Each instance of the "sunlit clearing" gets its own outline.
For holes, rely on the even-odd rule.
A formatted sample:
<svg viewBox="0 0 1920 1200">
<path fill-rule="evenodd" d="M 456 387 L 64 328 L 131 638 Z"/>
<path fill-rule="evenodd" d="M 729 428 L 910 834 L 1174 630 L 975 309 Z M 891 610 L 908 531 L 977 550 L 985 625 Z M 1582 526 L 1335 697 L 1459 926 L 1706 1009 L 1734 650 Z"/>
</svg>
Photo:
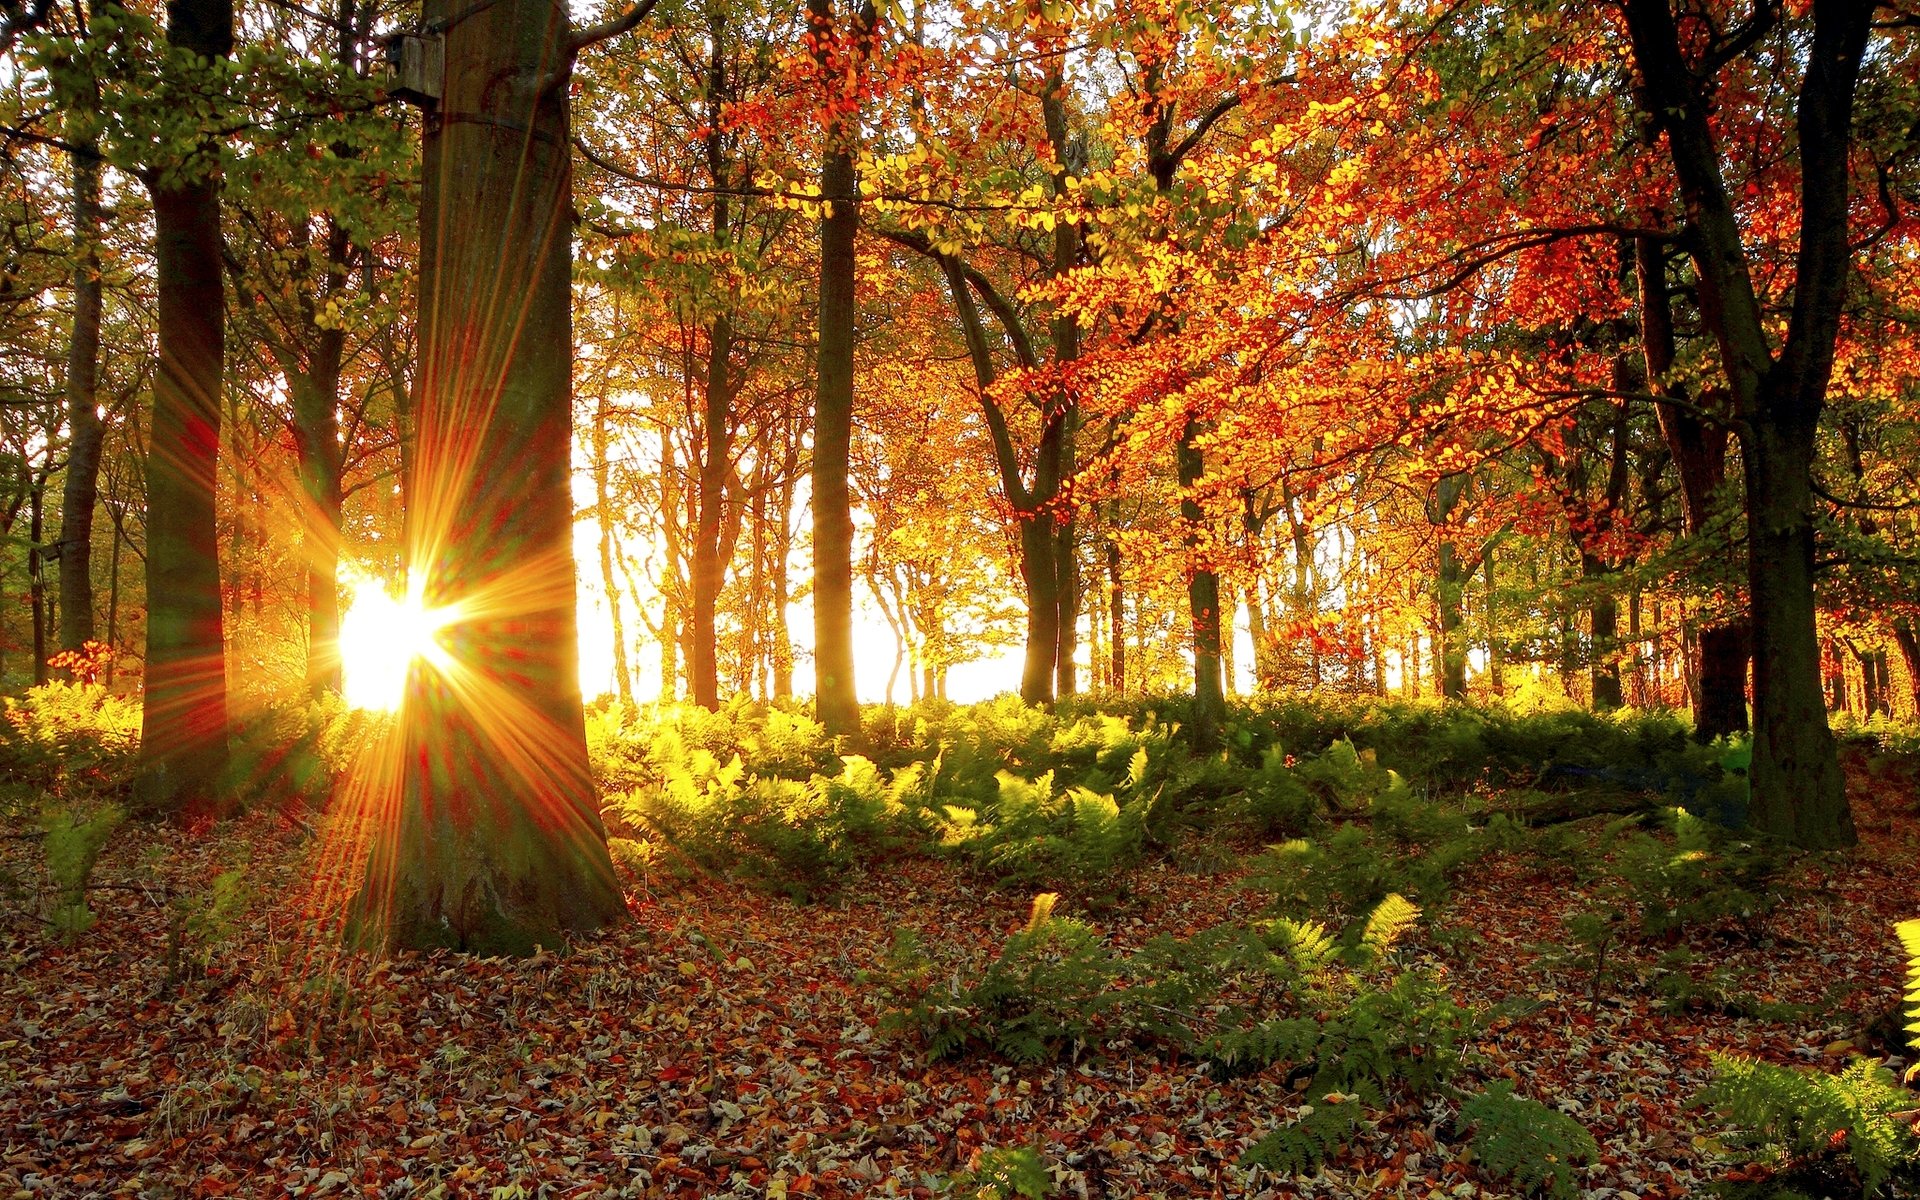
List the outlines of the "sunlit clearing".
<svg viewBox="0 0 1920 1200">
<path fill-rule="evenodd" d="M 401 706 L 410 665 L 417 656 L 434 661 L 445 657 L 436 638 L 451 620 L 448 610 L 428 610 L 416 594 L 402 600 L 394 598 L 379 581 L 367 580 L 357 584 L 352 601 L 342 621 L 340 640 L 344 697 L 352 707 L 393 711 Z"/>
</svg>

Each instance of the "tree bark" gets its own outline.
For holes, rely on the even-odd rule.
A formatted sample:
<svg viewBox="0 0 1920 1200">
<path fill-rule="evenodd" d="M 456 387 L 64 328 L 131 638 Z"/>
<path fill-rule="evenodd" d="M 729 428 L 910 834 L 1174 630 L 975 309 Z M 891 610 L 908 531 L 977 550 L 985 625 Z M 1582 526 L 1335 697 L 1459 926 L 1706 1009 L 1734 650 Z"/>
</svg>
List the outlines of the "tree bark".
<svg viewBox="0 0 1920 1200">
<path fill-rule="evenodd" d="M 1683 528 L 1690 537 L 1705 537 L 1711 528 L 1714 496 L 1725 482 L 1729 433 L 1727 425 L 1706 421 L 1693 411 L 1682 386 L 1667 378 L 1675 362 L 1676 344 L 1664 255 L 1659 243 L 1643 236 L 1635 241 L 1635 269 L 1640 302 L 1641 337 L 1649 387 L 1661 401 L 1656 405 L 1659 424 L 1681 486 Z M 1715 621 L 1698 628 L 1691 640 L 1695 655 L 1688 672 L 1694 716 L 1694 736 L 1703 743 L 1748 730 L 1746 695 L 1750 639 L 1745 622 Z"/>
<path fill-rule="evenodd" d="M 224 634 L 216 507 L 225 335 L 218 149 L 209 142 L 197 145 L 186 162 L 168 164 L 151 178 L 155 226 L 159 357 L 147 456 L 146 588 L 148 612 L 140 762 L 133 783 L 133 807 L 141 813 L 190 820 L 230 813 L 233 799 L 226 786 L 228 726 Z M 233 51 L 233 0 L 172 0 L 168 7 L 168 42 L 204 62 L 224 59 Z"/>
<path fill-rule="evenodd" d="M 1751 818 L 1758 829 L 1809 849 L 1848 845 L 1858 840 L 1821 697 L 1815 618 L 1815 537 L 1811 472 L 1819 421 L 1831 374 L 1852 250 L 1847 222 L 1854 97 L 1875 10 L 1870 0 L 1814 0 L 1805 72 L 1796 106 L 1801 200 L 1792 312 L 1779 353 L 1772 350 L 1708 112 L 1711 92 L 1688 64 L 1668 0 L 1628 0 L 1625 10 L 1648 113 L 1665 134 L 1688 220 L 1703 317 L 1716 338 L 1742 427 L 1747 493 L 1755 706 Z"/>
<path fill-rule="evenodd" d="M 29 491 L 29 539 L 27 556 L 34 684 L 38 685 L 48 683 L 48 618 L 44 538 L 45 518 L 45 497 L 50 465 L 41 470 L 32 481 Z"/>
<path fill-rule="evenodd" d="M 444 101 L 427 115 L 423 164 L 416 473 L 408 521 L 409 570 L 445 623 L 437 651 L 414 661 L 400 722 L 402 778 L 396 813 L 381 815 L 355 911 L 357 937 L 393 948 L 445 947 L 481 954 L 525 954 L 619 919 L 624 913 L 588 768 L 578 675 L 570 465 L 571 394 L 569 73 L 572 35 L 561 0 L 502 0 L 454 20 L 446 34 Z M 426 21 L 447 21 L 454 0 L 429 0 Z"/>
<path fill-rule="evenodd" d="M 310 358 L 305 370 L 287 372 L 292 392 L 297 467 L 303 502 L 303 539 L 306 573 L 308 631 L 307 684 L 309 694 L 316 699 L 341 687 L 339 568 L 341 554 L 342 456 L 338 416 L 339 391 L 346 332 L 339 328 L 321 328 L 317 322 L 310 324 Z M 340 257 L 345 257 L 344 231 L 334 229 L 330 240 L 338 240 Z"/>
<path fill-rule="evenodd" d="M 592 443 L 596 522 L 598 529 L 598 554 L 603 586 L 608 602 L 612 634 L 616 695 L 622 707 L 631 708 L 634 703 L 631 672 L 622 607 L 623 592 L 615 569 L 615 540 L 613 532 L 613 500 L 611 484 L 610 439 L 608 424 L 609 408 L 606 397 L 602 396 L 595 408 Z"/>
<path fill-rule="evenodd" d="M 1121 549 L 1117 541 L 1109 538 L 1106 549 L 1106 565 L 1108 581 L 1108 616 L 1110 623 L 1110 646 L 1109 687 L 1118 695 L 1124 695 L 1127 687 L 1127 666 L 1125 609 L 1126 593 Z"/>
<path fill-rule="evenodd" d="M 1894 637 L 1905 664 L 1911 689 L 1912 715 L 1915 719 L 1920 719 L 1920 634 L 1910 620 L 1903 616 L 1895 619 L 1892 626 Z"/>
<path fill-rule="evenodd" d="M 1438 677 L 1441 697 L 1451 700 L 1465 699 L 1466 693 L 1467 649 L 1466 645 L 1464 596 L 1468 573 L 1453 542 L 1441 541 L 1438 550 L 1436 593 L 1438 632 Z"/>
<path fill-rule="evenodd" d="M 1191 735 L 1195 750 L 1208 753 L 1218 747 L 1225 718 L 1225 699 L 1222 678 L 1221 640 L 1222 629 L 1218 575 L 1209 563 L 1188 563 L 1188 593 L 1193 645 L 1195 693 Z M 1183 428 L 1176 450 L 1176 466 L 1182 493 L 1180 508 L 1189 555 L 1203 549 L 1205 542 L 1203 527 L 1205 512 L 1195 491 L 1204 474 L 1204 455 L 1195 442 L 1200 431 L 1197 422 L 1190 417 Z"/>
<path fill-rule="evenodd" d="M 72 153 L 73 218 L 76 253 L 72 281 L 73 316 L 68 349 L 67 381 L 68 457 L 64 480 L 59 548 L 60 646 L 65 651 L 78 651 L 95 637 L 92 542 L 104 435 L 98 398 L 103 293 L 100 272 L 100 166 L 87 145 Z"/>
<path fill-rule="evenodd" d="M 704 444 L 698 467 L 698 495 L 690 578 L 690 680 L 694 702 L 713 711 L 719 706 L 717 608 L 728 565 L 722 548 L 724 516 L 732 450 L 732 373 L 729 366 L 733 344 L 732 322 L 722 314 L 709 325 L 709 358 L 704 393 Z M 722 215 L 716 216 L 716 226 L 724 219 L 724 202 L 715 201 Z"/>
<path fill-rule="evenodd" d="M 854 368 L 857 310 L 856 244 L 860 218 L 855 160 L 858 138 L 857 116 L 839 115 L 829 121 L 821 173 L 821 195 L 827 203 L 820 225 L 819 311 L 811 506 L 813 514 L 816 711 L 828 735 L 856 735 L 861 730 L 854 671 L 853 620 L 853 528 L 848 477 L 855 387 Z M 871 0 L 846 32 L 837 32 L 832 0 L 807 0 L 809 21 L 823 75 L 839 80 L 830 46 L 837 44 L 841 54 L 862 58 L 874 18 Z M 857 101 L 857 96 L 835 95 L 825 98 L 836 106 Z"/>
</svg>

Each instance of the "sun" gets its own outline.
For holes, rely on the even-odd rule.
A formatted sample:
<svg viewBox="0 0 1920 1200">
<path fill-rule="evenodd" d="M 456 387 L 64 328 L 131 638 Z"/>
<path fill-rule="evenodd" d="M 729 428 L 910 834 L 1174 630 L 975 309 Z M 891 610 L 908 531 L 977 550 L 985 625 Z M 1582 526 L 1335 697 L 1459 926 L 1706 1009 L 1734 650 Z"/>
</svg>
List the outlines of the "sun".
<svg viewBox="0 0 1920 1200">
<path fill-rule="evenodd" d="M 352 707 L 397 712 L 403 701 L 409 669 L 416 657 L 438 662 L 446 657 L 437 637 L 452 619 L 448 610 L 428 610 L 413 588 L 405 599 L 395 599 L 378 580 L 364 580 L 355 585 L 352 601 L 342 620 L 340 639 L 344 698 Z"/>
</svg>

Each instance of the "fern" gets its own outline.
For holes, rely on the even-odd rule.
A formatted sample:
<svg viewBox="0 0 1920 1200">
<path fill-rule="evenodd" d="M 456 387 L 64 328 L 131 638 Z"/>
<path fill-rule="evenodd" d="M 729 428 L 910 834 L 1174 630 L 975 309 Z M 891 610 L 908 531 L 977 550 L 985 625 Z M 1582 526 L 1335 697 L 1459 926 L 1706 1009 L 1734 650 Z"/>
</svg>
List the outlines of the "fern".
<svg viewBox="0 0 1920 1200">
<path fill-rule="evenodd" d="M 1336 1093 L 1331 1096 L 1323 1096 L 1320 1103 L 1304 1106 L 1295 1121 L 1270 1130 L 1242 1155 L 1241 1165 L 1263 1167 L 1282 1174 L 1298 1175 L 1314 1173 L 1352 1137 L 1364 1115 L 1365 1107 L 1356 1097 Z"/>
<path fill-rule="evenodd" d="M 1374 909 L 1367 919 L 1360 940 L 1360 946 L 1367 961 L 1376 962 L 1385 957 L 1399 940 L 1417 922 L 1421 910 L 1398 893 L 1390 893 Z"/>
<path fill-rule="evenodd" d="M 1906 1012 L 1909 1022 L 1905 1027 L 1910 1046 L 1920 1051 L 1920 919 L 1911 919 L 1895 924 L 1896 933 L 1908 956 L 1906 986 L 1904 996 Z"/>
<path fill-rule="evenodd" d="M 87 903 L 87 891 L 93 869 L 107 840 L 125 819 L 125 811 L 117 806 L 107 806 L 82 822 L 67 810 L 53 810 L 43 815 L 44 847 L 48 869 L 56 890 L 56 905 L 51 918 L 56 929 L 69 941 L 92 927 L 95 918 Z"/>
<path fill-rule="evenodd" d="M 1581 1194 L 1574 1164 L 1590 1164 L 1598 1158 L 1599 1147 L 1585 1127 L 1568 1116 L 1534 1100 L 1516 1095 L 1510 1082 L 1496 1081 L 1461 1104 L 1460 1125 L 1472 1125 L 1471 1144 L 1480 1167 L 1494 1176 L 1511 1182 L 1527 1194 L 1548 1196 L 1559 1200 Z"/>
<path fill-rule="evenodd" d="M 1329 968 L 1337 954 L 1338 943 L 1321 922 L 1279 918 L 1267 923 L 1265 930 L 1267 944 L 1288 959 L 1303 978 L 1311 979 Z"/>
<path fill-rule="evenodd" d="M 1793 1069 L 1738 1057 L 1714 1056 L 1715 1078 L 1702 1095 L 1702 1102 L 1715 1109 L 1737 1129 L 1737 1137 L 1794 1167 L 1837 1154 L 1851 1161 L 1864 1194 L 1872 1195 L 1894 1177 L 1909 1178 L 1920 1163 L 1920 1138 L 1916 1138 L 1911 1116 L 1912 1094 L 1899 1086 L 1896 1076 L 1872 1060 L 1859 1059 L 1839 1074 Z"/>
<path fill-rule="evenodd" d="M 970 1169 L 949 1183 L 949 1194 L 971 1200 L 1043 1200 L 1053 1194 L 1053 1181 L 1044 1161 L 1035 1149 L 1023 1148 L 991 1148 L 980 1151 Z"/>
</svg>

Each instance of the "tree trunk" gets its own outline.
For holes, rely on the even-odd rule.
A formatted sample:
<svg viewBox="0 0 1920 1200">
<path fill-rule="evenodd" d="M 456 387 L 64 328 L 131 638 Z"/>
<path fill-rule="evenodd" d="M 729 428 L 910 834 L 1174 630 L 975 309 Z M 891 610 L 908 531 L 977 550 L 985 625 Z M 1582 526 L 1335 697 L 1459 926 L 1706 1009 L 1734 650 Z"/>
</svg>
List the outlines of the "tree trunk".
<svg viewBox="0 0 1920 1200">
<path fill-rule="evenodd" d="M 216 147 L 205 141 L 194 148 L 189 162 L 167 165 L 152 182 L 156 245 L 158 356 L 147 457 L 146 588 L 148 613 L 140 761 L 133 784 L 133 806 L 138 812 L 187 820 L 228 814 L 233 804 L 226 787 L 228 717 L 224 633 L 215 496 L 221 432 L 225 299 L 222 276 L 221 200 Z M 173 0 L 169 5 L 168 44 L 204 60 L 222 60 L 231 53 L 234 35 L 233 0 Z"/>
<path fill-rule="evenodd" d="M 592 443 L 596 522 L 598 529 L 598 554 L 603 586 L 607 598 L 611 623 L 616 695 L 621 705 L 630 709 L 633 705 L 632 677 L 622 610 L 622 591 L 615 569 L 613 522 L 614 509 L 611 485 L 610 442 L 608 423 L 609 410 L 606 397 L 602 396 L 595 408 Z"/>
<path fill-rule="evenodd" d="M 1451 700 L 1465 699 L 1466 693 L 1467 648 L 1466 644 L 1464 595 L 1468 574 L 1452 541 L 1444 541 L 1439 544 L 1436 594 L 1438 621 L 1439 682 L 1442 697 Z"/>
<path fill-rule="evenodd" d="M 623 916 L 587 761 L 578 674 L 570 468 L 571 373 L 568 9 L 558 0 L 503 0 L 455 20 L 446 33 L 445 100 L 427 117 L 423 159 L 416 479 L 407 526 L 411 573 L 424 582 L 424 603 L 446 620 L 439 651 L 414 662 L 401 719 L 402 796 L 378 829 L 355 913 L 358 937 L 394 948 L 446 947 L 481 954 L 526 954 Z M 454 0 L 429 0 L 425 20 L 445 22 Z"/>
<path fill-rule="evenodd" d="M 1639 95 L 1655 126 L 1665 132 L 1687 217 L 1702 318 L 1715 337 L 1742 428 L 1747 495 L 1755 708 L 1751 816 L 1757 828 L 1808 849 L 1848 845 L 1857 840 L 1834 744 L 1821 702 L 1815 612 L 1815 546 L 1811 474 L 1817 431 L 1829 384 L 1853 250 L 1848 225 L 1854 99 L 1875 8 L 1862 0 L 1815 0 L 1796 112 L 1800 199 L 1792 313 L 1778 353 L 1773 352 L 1712 126 L 1707 89 L 1688 63 L 1669 0 L 1627 0 L 1625 14 L 1643 86 Z"/>
<path fill-rule="evenodd" d="M 1020 570 L 1027 594 L 1026 634 L 1020 695 L 1028 704 L 1046 704 L 1054 699 L 1056 656 L 1059 640 L 1060 603 L 1058 593 L 1060 573 L 1054 559 L 1056 541 L 1050 513 L 1044 512 L 1019 514 Z"/>
<path fill-rule="evenodd" d="M 78 651 L 95 636 L 92 560 L 93 530 L 105 429 L 97 408 L 103 298 L 99 258 L 100 214 L 100 168 L 87 145 L 72 153 L 73 215 L 76 255 L 72 285 L 74 313 L 69 342 L 66 386 L 69 438 L 59 539 L 60 645 L 65 651 Z"/>
<path fill-rule="evenodd" d="M 1911 689 L 1912 717 L 1920 721 L 1920 634 L 1909 619 L 1903 616 L 1895 619 L 1892 627 L 1896 643 L 1900 650 L 1905 664 Z"/>
<path fill-rule="evenodd" d="M 1618 640 L 1618 603 L 1605 580 L 1612 573 L 1608 564 L 1594 555 L 1582 553 L 1582 575 L 1593 590 L 1589 604 L 1590 664 L 1591 704 L 1596 711 L 1609 711 L 1623 707 L 1624 698 L 1617 654 Z"/>
<path fill-rule="evenodd" d="M 859 220 L 855 159 L 858 137 L 857 118 L 839 115 L 828 123 L 821 173 L 821 195 L 828 203 L 820 224 L 818 339 L 811 503 L 813 517 L 816 714 L 829 735 L 858 735 L 860 720 L 855 685 L 853 631 L 853 528 L 848 480 L 854 398 L 854 357 L 857 313 L 856 248 Z M 808 0 L 808 13 L 823 71 L 832 60 L 826 44 L 837 43 L 841 53 L 863 56 L 870 15 L 837 38 L 832 0 Z M 842 103 L 858 97 L 832 96 Z"/>
<path fill-rule="evenodd" d="M 1191 735 L 1195 750 L 1206 752 L 1218 748 L 1225 716 L 1225 701 L 1221 670 L 1221 645 L 1222 629 L 1218 576 L 1210 563 L 1188 563 L 1188 588 L 1194 659 L 1195 698 Z M 1204 474 L 1203 453 L 1194 442 L 1199 434 L 1198 422 L 1189 417 L 1182 431 L 1176 451 L 1178 478 L 1182 489 L 1181 512 L 1190 556 L 1206 544 L 1202 528 L 1206 516 L 1195 490 Z"/>
<path fill-rule="evenodd" d="M 27 558 L 29 585 L 29 604 L 32 627 L 31 639 L 34 683 L 38 685 L 48 683 L 48 621 L 44 539 L 47 469 L 43 468 L 31 484 L 29 494 L 29 540 Z"/>
<path fill-rule="evenodd" d="M 1849 845 L 1857 839 L 1822 695 L 1814 584 L 1815 534 L 1812 513 L 1811 474 L 1815 429 L 1756 430 L 1744 445 L 1749 503 L 1749 584 L 1752 613 L 1755 712 L 1751 818 L 1757 828 L 1809 849 Z"/>
<path fill-rule="evenodd" d="M 1079 689 L 1074 658 L 1077 647 L 1077 628 L 1080 610 L 1080 584 L 1075 543 L 1076 522 L 1070 519 L 1061 524 L 1056 533 L 1054 550 L 1055 588 L 1057 610 L 1055 674 L 1054 689 L 1056 697 L 1071 695 Z"/>
<path fill-rule="evenodd" d="M 692 697 L 695 703 L 712 710 L 718 708 L 717 607 L 727 568 L 722 551 L 724 513 L 731 454 L 732 322 L 724 315 L 715 318 L 709 328 L 709 359 L 704 394 L 704 444 L 698 466 L 698 496 L 690 577 L 691 593 L 689 638 Z M 715 223 L 725 220 L 723 208 Z"/>
<path fill-rule="evenodd" d="M 330 328 L 316 330 L 312 363 L 304 378 L 291 375 L 297 465 L 303 497 L 303 536 L 306 572 L 308 632 L 307 689 L 314 699 L 341 687 L 339 568 L 341 549 L 342 465 L 337 410 L 345 331 Z"/>
<path fill-rule="evenodd" d="M 1127 671 L 1125 601 L 1126 597 L 1121 549 L 1117 541 L 1109 539 L 1106 549 L 1106 565 L 1108 580 L 1108 615 L 1110 623 L 1110 673 L 1109 686 L 1116 695 L 1125 695 L 1127 683 Z"/>
<path fill-rule="evenodd" d="M 789 699 L 793 693 L 793 654 L 788 612 L 790 587 L 788 570 L 791 547 L 791 511 L 794 494 L 794 481 L 798 465 L 799 447 L 797 438 L 790 443 L 778 507 L 778 521 L 771 572 L 772 604 L 771 623 L 772 695 L 777 700 Z"/>
<path fill-rule="evenodd" d="M 1683 388 L 1667 377 L 1675 362 L 1676 346 L 1664 254 L 1658 242 L 1646 237 L 1635 241 L 1635 266 L 1640 302 L 1642 344 L 1650 389 L 1664 400 L 1657 404 L 1658 422 L 1681 484 L 1683 530 L 1691 537 L 1707 536 L 1711 527 L 1714 495 L 1725 482 L 1728 427 L 1709 422 L 1675 400 L 1687 400 Z M 1695 737 L 1704 743 L 1748 729 L 1746 693 L 1750 640 L 1745 623 L 1718 621 L 1693 631 L 1689 641 L 1695 654 L 1687 672 L 1694 715 Z"/>
<path fill-rule="evenodd" d="M 1245 592 L 1252 656 L 1253 687 L 1256 694 L 1268 691 L 1271 687 L 1271 651 L 1267 648 L 1268 636 L 1265 618 L 1265 609 L 1260 593 L 1260 581 L 1258 575 L 1248 581 Z"/>
<path fill-rule="evenodd" d="M 1495 697 L 1505 695 L 1505 643 L 1502 633 L 1497 601 L 1494 542 L 1490 539 L 1483 548 L 1481 565 L 1485 595 L 1484 607 L 1487 633 L 1487 671 L 1490 690 Z"/>
</svg>

